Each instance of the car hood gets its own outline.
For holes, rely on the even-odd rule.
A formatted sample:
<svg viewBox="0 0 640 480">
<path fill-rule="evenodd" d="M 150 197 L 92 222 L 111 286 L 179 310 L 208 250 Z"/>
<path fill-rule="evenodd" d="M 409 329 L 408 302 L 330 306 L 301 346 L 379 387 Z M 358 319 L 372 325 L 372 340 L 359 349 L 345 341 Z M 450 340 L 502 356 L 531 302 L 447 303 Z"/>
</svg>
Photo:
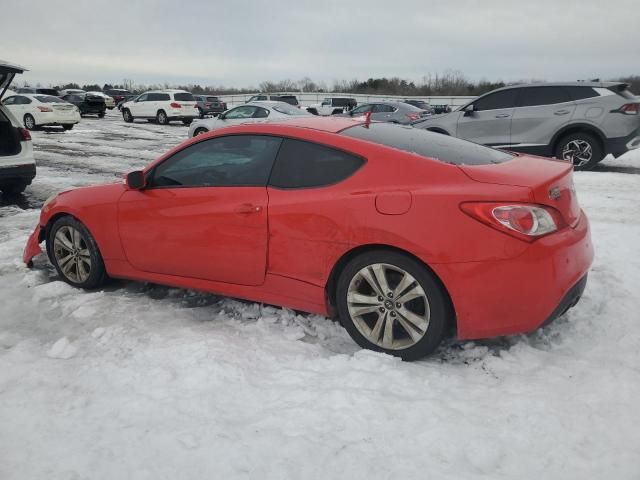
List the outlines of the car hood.
<svg viewBox="0 0 640 480">
<path fill-rule="evenodd" d="M 4 95 L 16 74 L 21 74 L 28 69 L 18 65 L 10 63 L 6 61 L 0 60 L 0 100 Z"/>
</svg>

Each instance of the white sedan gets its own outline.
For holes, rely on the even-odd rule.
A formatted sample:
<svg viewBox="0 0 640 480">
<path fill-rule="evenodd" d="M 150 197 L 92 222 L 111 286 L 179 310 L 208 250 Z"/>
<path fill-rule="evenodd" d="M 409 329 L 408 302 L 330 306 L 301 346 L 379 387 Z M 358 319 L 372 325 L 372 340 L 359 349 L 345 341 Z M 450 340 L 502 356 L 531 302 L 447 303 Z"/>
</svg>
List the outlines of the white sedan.
<svg viewBox="0 0 640 480">
<path fill-rule="evenodd" d="M 3 98 L 3 103 L 16 118 L 22 121 L 25 127 L 30 130 L 43 126 L 61 126 L 66 130 L 71 130 L 75 124 L 80 123 L 80 111 L 76 106 L 57 97 L 41 94 L 17 94 Z"/>
<path fill-rule="evenodd" d="M 306 111 L 283 102 L 275 101 L 255 101 L 230 109 L 216 117 L 197 120 L 192 123 L 189 130 L 189 137 L 203 134 L 209 131 L 228 126 L 247 123 L 262 122 L 274 119 L 290 118 L 292 116 L 313 116 Z"/>
</svg>

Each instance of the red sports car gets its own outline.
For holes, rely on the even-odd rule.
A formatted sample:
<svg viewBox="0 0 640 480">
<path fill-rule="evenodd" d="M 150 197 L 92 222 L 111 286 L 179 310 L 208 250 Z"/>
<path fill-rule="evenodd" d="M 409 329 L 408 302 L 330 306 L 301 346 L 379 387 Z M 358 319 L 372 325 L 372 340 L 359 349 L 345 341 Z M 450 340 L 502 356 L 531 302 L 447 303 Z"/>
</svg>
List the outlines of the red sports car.
<svg viewBox="0 0 640 480">
<path fill-rule="evenodd" d="M 24 260 L 29 265 L 45 240 L 48 256 L 62 278 L 73 286 L 93 289 L 112 276 L 212 292 L 337 317 L 360 346 L 414 360 L 432 352 L 448 333 L 465 340 L 533 331 L 573 307 L 582 294 L 593 255 L 588 220 L 579 207 L 572 180 L 572 165 L 566 162 L 504 152 L 440 134 L 403 126 L 347 119 L 314 117 L 274 123 L 247 124 L 218 130 L 186 141 L 142 170 L 127 174 L 125 182 L 68 190 L 48 200 L 43 207 L 40 220 L 25 249 Z"/>
</svg>

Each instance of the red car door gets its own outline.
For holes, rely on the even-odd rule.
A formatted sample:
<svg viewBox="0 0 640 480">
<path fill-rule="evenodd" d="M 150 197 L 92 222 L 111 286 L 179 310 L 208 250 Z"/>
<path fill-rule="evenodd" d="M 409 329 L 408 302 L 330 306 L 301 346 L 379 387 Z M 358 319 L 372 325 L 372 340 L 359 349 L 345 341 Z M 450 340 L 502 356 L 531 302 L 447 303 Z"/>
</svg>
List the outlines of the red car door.
<svg viewBox="0 0 640 480">
<path fill-rule="evenodd" d="M 187 146 L 146 173 L 147 185 L 144 189 L 127 191 L 120 199 L 118 217 L 120 238 L 127 258 L 133 267 L 143 271 L 246 285 L 259 285 L 264 282 L 267 257 L 268 228 L 267 215 L 268 198 L 266 184 L 281 139 L 274 137 L 236 135 L 211 139 Z"/>
</svg>

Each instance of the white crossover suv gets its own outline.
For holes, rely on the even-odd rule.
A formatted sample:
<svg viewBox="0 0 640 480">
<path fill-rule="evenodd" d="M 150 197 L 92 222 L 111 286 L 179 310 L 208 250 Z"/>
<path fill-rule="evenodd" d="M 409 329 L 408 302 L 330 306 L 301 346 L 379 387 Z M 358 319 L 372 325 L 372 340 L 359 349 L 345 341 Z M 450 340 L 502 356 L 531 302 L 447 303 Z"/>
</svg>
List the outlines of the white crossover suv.
<svg viewBox="0 0 640 480">
<path fill-rule="evenodd" d="M 137 119 L 155 120 L 157 123 L 165 125 L 172 121 L 182 121 L 185 125 L 189 125 L 195 118 L 199 118 L 199 113 L 196 100 L 192 94 L 186 91 L 180 90 L 158 90 L 143 93 L 134 99 L 123 104 L 121 108 L 124 121 L 130 123 Z"/>
</svg>

